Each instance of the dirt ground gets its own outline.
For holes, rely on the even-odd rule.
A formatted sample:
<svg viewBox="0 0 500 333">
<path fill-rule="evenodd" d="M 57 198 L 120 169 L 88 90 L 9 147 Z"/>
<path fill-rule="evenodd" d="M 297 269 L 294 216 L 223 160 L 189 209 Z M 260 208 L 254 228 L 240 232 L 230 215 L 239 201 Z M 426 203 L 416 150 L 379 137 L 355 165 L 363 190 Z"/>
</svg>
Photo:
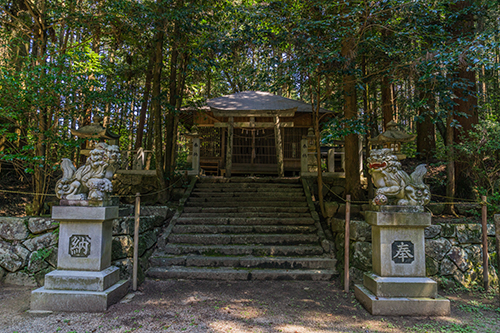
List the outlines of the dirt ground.
<svg viewBox="0 0 500 333">
<path fill-rule="evenodd" d="M 289 333 L 322 332 L 500 332 L 500 311 L 496 292 L 487 293 L 464 291 L 451 291 L 439 293 L 451 299 L 452 313 L 450 317 L 423 317 L 373 316 L 366 312 L 355 299 L 353 293 L 345 294 L 338 282 L 286 281 L 253 281 L 231 282 L 173 280 L 166 281 L 147 280 L 128 303 L 123 302 L 112 306 L 104 313 L 71 313 L 35 314 L 28 313 L 31 288 L 6 285 L 0 285 L 0 332 L 133 332 L 285 332 Z"/>
</svg>

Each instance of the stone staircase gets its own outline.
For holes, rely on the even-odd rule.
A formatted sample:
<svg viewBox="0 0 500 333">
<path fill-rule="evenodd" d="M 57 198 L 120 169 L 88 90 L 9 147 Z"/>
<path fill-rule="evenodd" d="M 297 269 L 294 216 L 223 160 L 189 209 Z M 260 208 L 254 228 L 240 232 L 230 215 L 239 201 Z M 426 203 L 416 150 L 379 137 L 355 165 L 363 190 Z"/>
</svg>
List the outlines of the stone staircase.
<svg viewBox="0 0 500 333">
<path fill-rule="evenodd" d="M 184 206 L 184 212 L 172 221 L 159 242 L 160 245 L 150 259 L 151 267 L 147 272 L 148 277 L 162 279 L 180 278 L 186 279 L 239 280 L 273 280 L 277 279 L 298 280 L 330 280 L 336 274 L 335 267 L 336 261 L 332 253 L 326 253 L 322 245 L 323 232 L 319 223 L 313 219 L 310 210 L 312 203 L 307 200 L 302 184 L 299 179 L 255 178 L 233 178 L 228 179 L 220 178 L 201 178 L 196 184 Z"/>
</svg>

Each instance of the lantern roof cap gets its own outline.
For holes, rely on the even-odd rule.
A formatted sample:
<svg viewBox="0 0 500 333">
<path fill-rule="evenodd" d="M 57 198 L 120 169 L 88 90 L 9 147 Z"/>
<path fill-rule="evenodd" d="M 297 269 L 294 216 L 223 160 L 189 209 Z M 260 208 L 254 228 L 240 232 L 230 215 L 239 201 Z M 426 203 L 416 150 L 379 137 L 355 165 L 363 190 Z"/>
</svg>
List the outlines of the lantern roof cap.
<svg viewBox="0 0 500 333">
<path fill-rule="evenodd" d="M 416 139 L 416 135 L 408 134 L 402 131 L 398 127 L 401 125 L 391 120 L 386 126 L 386 131 L 373 138 L 368 140 L 373 144 L 379 143 L 394 142 L 410 142 Z"/>
<path fill-rule="evenodd" d="M 71 129 L 72 134 L 78 137 L 89 139 L 102 139 L 117 140 L 121 135 L 114 133 L 107 128 L 103 127 L 102 122 L 102 118 L 98 116 L 94 116 L 94 122 L 88 125 L 82 127 L 77 130 Z"/>
</svg>

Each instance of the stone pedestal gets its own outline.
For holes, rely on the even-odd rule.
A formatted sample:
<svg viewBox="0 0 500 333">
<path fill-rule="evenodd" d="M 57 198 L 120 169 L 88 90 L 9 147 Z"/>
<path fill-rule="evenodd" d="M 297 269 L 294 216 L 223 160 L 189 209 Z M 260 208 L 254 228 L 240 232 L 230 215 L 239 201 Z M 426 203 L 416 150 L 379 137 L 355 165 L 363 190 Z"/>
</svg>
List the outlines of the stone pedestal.
<svg viewBox="0 0 500 333">
<path fill-rule="evenodd" d="M 437 295 L 437 283 L 425 276 L 425 249 L 424 228 L 431 225 L 431 214 L 423 212 L 423 207 L 380 206 L 380 211 L 372 211 L 366 212 L 366 220 L 372 227 L 372 254 L 373 273 L 365 273 L 363 285 L 355 285 L 355 296 L 371 314 L 376 315 L 441 316 L 450 314 L 450 301 Z"/>
<path fill-rule="evenodd" d="M 129 284 L 127 280 L 119 280 L 119 268 L 110 265 L 111 261 L 112 229 L 112 219 L 118 217 L 118 206 L 98 207 L 85 207 L 57 206 L 53 208 L 52 218 L 60 221 L 58 253 L 58 269 L 45 275 L 45 286 L 32 292 L 31 303 L 31 310 L 40 311 L 82 311 L 91 312 L 104 311 L 112 304 L 117 302 L 127 293 Z"/>
</svg>

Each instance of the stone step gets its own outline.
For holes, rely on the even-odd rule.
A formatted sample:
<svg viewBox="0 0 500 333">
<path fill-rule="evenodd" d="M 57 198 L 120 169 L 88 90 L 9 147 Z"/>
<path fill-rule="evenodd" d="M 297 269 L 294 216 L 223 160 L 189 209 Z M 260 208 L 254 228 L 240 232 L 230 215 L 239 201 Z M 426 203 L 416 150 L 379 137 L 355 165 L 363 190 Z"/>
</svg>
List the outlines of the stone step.
<svg viewBox="0 0 500 333">
<path fill-rule="evenodd" d="M 265 257 L 243 256 L 213 256 L 191 255 L 180 255 L 182 256 L 168 255 L 159 253 L 154 255 L 150 258 L 150 263 L 152 267 L 188 266 L 189 267 L 223 267 L 246 268 L 288 269 L 326 269 L 335 270 L 336 259 L 325 257 Z"/>
<path fill-rule="evenodd" d="M 283 196 L 279 195 L 269 196 L 254 195 L 252 196 L 236 196 L 230 197 L 208 196 L 197 197 L 191 196 L 188 200 L 188 202 L 195 203 L 200 203 L 204 202 L 213 203 L 228 203 L 226 202 L 236 203 L 247 202 L 245 203 L 262 202 L 263 200 L 267 200 L 273 202 L 281 201 L 292 202 L 305 202 L 305 197 L 289 196 Z"/>
<path fill-rule="evenodd" d="M 305 200 L 300 202 L 288 201 L 270 201 L 272 200 L 264 201 L 240 202 L 236 201 L 236 202 L 231 201 L 225 202 L 227 201 L 217 202 L 194 202 L 189 199 L 184 206 L 191 207 L 307 207 L 307 203 Z"/>
<path fill-rule="evenodd" d="M 224 213 L 223 215 L 226 217 L 232 217 L 249 218 L 254 217 L 283 218 L 306 217 L 311 217 L 311 214 L 309 212 L 305 213 L 292 213 L 270 212 L 242 212 L 240 213 Z M 222 213 L 183 213 L 181 216 L 185 218 L 204 217 L 220 217 Z"/>
<path fill-rule="evenodd" d="M 239 187 L 235 188 L 231 187 L 203 187 L 201 188 L 195 187 L 192 192 L 193 193 L 253 193 L 259 193 L 263 192 L 264 193 L 268 192 L 285 193 L 303 193 L 303 187 L 281 187 L 277 188 L 261 187 Z"/>
<path fill-rule="evenodd" d="M 279 197 L 284 199 L 292 197 L 295 198 L 299 198 L 304 201 L 305 197 L 304 192 L 250 192 L 252 193 L 244 192 L 211 192 L 205 191 L 203 192 L 194 192 L 191 194 L 191 198 L 220 198 L 225 200 L 230 199 L 237 198 L 241 198 L 248 199 L 246 198 L 267 197 Z"/>
<path fill-rule="evenodd" d="M 168 243 L 181 244 L 221 245 L 242 244 L 283 245 L 317 244 L 318 244 L 318 236 L 314 234 L 245 234 L 171 234 L 168 238 Z"/>
<path fill-rule="evenodd" d="M 302 185 L 297 183 L 295 184 L 271 183 L 197 183 L 195 187 L 196 189 L 207 188 L 227 188 L 244 189 L 248 188 L 249 189 L 255 188 L 262 189 L 268 189 L 266 190 L 273 189 L 284 188 L 289 189 L 298 188 L 302 188 Z"/>
<path fill-rule="evenodd" d="M 329 281 L 337 274 L 334 270 L 305 270 L 267 269 L 253 269 L 255 270 L 245 269 L 217 268 L 205 267 L 190 267 L 174 266 L 169 268 L 157 267 L 153 267 L 148 270 L 146 274 L 148 277 L 158 279 L 194 279 L 234 281 L 235 280 L 300 280 Z"/>
<path fill-rule="evenodd" d="M 214 177 L 201 177 L 198 181 L 198 183 L 258 183 L 271 183 L 276 184 L 274 183 L 287 184 L 300 184 L 300 180 L 298 177 L 290 178 L 263 177 L 242 177 L 234 176 L 230 178 Z"/>
<path fill-rule="evenodd" d="M 315 226 L 296 226 L 264 225 L 176 225 L 172 231 L 175 234 L 185 233 L 200 234 L 213 234 L 230 233 L 234 234 L 241 233 L 251 233 L 253 232 L 261 234 L 266 233 L 271 233 L 288 234 L 299 233 L 303 234 L 316 233 L 317 229 Z"/>
<path fill-rule="evenodd" d="M 287 213 L 309 213 L 309 207 L 184 207 L 184 213 L 212 213 L 216 214 L 237 213 L 255 212 L 264 213 L 280 212 Z"/>
<path fill-rule="evenodd" d="M 191 254 L 221 256 L 239 256 L 243 255 L 266 256 L 300 256 L 323 255 L 323 248 L 318 245 L 298 245 L 288 246 L 284 245 L 280 246 L 268 245 L 257 245 L 253 244 L 247 245 L 197 245 L 175 244 L 167 244 L 160 250 L 166 254 L 176 255 Z"/>
<path fill-rule="evenodd" d="M 284 218 L 272 218 L 258 217 L 254 218 L 220 217 L 199 217 L 195 218 L 183 217 L 182 216 L 177 219 L 177 224 L 193 224 L 197 225 L 201 224 L 216 225 L 309 225 L 314 224 L 314 220 L 310 217 Z"/>
</svg>

